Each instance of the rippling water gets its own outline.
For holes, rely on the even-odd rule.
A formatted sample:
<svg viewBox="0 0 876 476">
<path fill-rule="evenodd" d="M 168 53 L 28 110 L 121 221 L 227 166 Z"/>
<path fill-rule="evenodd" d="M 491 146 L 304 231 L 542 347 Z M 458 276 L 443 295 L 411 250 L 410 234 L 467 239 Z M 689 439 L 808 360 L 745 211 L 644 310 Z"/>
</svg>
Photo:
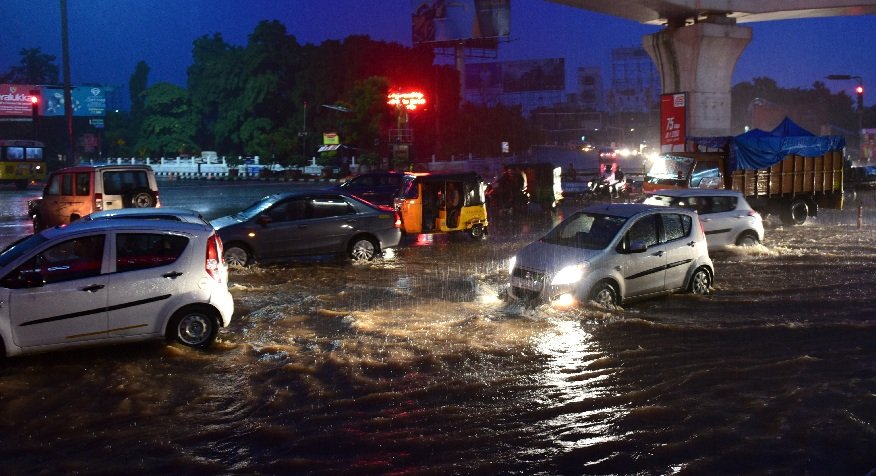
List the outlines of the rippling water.
<svg viewBox="0 0 876 476">
<path fill-rule="evenodd" d="M 824 211 L 816 222 L 792 229 L 770 224 L 765 246 L 714 256 L 718 280 L 710 296 L 679 295 L 631 304 L 619 310 L 522 308 L 500 300 L 507 275 L 505 260 L 552 225 L 549 216 L 517 222 L 495 216 L 491 237 L 483 243 L 440 238 L 399 249 L 387 259 L 364 265 L 322 262 L 251 268 L 231 273 L 236 310 L 231 327 L 221 332 L 218 346 L 205 353 L 161 344 L 144 344 L 8 359 L 0 370 L 0 455 L 4 473 L 186 473 L 545 474 L 865 474 L 876 466 L 876 298 L 871 286 L 876 266 L 876 224 L 857 229 L 854 208 L 841 213 Z"/>
</svg>

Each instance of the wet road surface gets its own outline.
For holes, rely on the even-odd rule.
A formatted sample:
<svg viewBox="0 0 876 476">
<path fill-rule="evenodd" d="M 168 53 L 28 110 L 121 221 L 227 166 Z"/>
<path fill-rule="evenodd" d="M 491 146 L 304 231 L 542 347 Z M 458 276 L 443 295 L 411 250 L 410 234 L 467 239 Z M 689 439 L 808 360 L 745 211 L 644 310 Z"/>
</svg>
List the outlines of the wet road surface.
<svg viewBox="0 0 876 476">
<path fill-rule="evenodd" d="M 5 473 L 106 473 L 135 472 L 186 474 L 753 474 L 865 474 L 876 466 L 876 297 L 871 284 L 876 271 L 876 210 L 867 200 L 864 227 L 858 230 L 854 206 L 843 212 L 824 211 L 812 224 L 791 228 L 768 223 L 765 246 L 714 255 L 718 282 L 709 296 L 676 295 L 628 305 L 620 310 L 525 308 L 498 299 L 507 280 L 506 259 L 548 229 L 557 218 L 538 212 L 524 219 L 494 216 L 488 240 L 477 242 L 436 237 L 403 247 L 383 259 L 363 265 L 321 261 L 233 270 L 230 278 L 236 309 L 231 327 L 222 331 L 217 346 L 205 352 L 151 343 L 7 359 L 0 368 L 0 453 Z M 207 192 L 164 189 L 161 197 L 166 205 L 200 207 Z"/>
</svg>

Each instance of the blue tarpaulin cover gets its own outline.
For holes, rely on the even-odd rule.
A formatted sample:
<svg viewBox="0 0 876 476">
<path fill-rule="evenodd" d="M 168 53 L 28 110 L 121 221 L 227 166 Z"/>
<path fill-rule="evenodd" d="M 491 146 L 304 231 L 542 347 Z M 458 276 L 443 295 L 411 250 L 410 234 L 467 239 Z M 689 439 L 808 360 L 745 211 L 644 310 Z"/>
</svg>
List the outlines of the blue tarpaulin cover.
<svg viewBox="0 0 876 476">
<path fill-rule="evenodd" d="M 786 117 L 779 126 L 768 133 L 764 131 L 757 129 L 735 136 L 730 142 L 729 163 L 731 170 L 753 170 L 767 168 L 782 161 L 787 155 L 797 155 L 807 157 L 817 157 L 831 151 L 842 151 L 845 146 L 845 139 L 841 136 L 816 136 L 802 128 Z"/>
</svg>

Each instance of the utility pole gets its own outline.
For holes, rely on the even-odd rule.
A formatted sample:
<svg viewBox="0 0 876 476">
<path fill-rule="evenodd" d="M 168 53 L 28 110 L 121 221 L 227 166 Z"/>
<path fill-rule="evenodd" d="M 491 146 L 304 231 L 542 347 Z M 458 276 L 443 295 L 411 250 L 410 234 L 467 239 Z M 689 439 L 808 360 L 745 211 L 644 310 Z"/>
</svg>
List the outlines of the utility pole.
<svg viewBox="0 0 876 476">
<path fill-rule="evenodd" d="M 71 91 L 70 64 L 68 37 L 67 0 L 60 0 L 61 16 L 63 77 L 64 85 L 64 105 L 67 131 L 67 138 L 66 157 L 65 162 L 67 166 L 75 165 L 75 151 L 73 127 L 72 95 Z"/>
</svg>

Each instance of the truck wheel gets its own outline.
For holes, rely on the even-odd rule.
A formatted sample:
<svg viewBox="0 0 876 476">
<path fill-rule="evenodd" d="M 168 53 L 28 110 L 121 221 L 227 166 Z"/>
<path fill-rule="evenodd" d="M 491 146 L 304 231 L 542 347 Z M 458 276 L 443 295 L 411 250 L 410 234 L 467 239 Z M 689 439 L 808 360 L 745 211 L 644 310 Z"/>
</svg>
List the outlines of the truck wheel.
<svg viewBox="0 0 876 476">
<path fill-rule="evenodd" d="M 782 216 L 782 222 L 786 225 L 791 225 L 796 226 L 803 225 L 807 220 L 809 213 L 809 207 L 805 200 L 800 199 L 796 199 L 791 202 L 789 207 L 785 211 Z"/>
</svg>

